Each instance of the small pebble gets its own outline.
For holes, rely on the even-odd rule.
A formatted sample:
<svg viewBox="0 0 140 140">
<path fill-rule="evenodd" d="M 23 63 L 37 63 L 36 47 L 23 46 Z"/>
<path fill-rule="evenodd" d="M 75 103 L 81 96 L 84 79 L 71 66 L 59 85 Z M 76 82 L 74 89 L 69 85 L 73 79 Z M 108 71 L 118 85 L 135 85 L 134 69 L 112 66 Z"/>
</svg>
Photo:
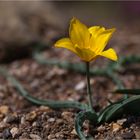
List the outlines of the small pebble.
<svg viewBox="0 0 140 140">
<path fill-rule="evenodd" d="M 63 136 L 62 132 L 59 132 L 55 134 L 55 137 L 58 139 L 62 138 L 60 139 L 64 138 L 64 134 Z"/>
<path fill-rule="evenodd" d="M 13 115 L 10 115 L 6 116 L 3 120 L 3 122 L 8 123 L 17 122 L 18 121 L 18 117 L 12 114 Z"/>
<path fill-rule="evenodd" d="M 48 134 L 48 138 L 47 136 L 48 140 L 53 140 L 51 139 L 55 138 L 55 135 L 51 134 L 49 136 Z"/>
<path fill-rule="evenodd" d="M 50 110 L 50 108 L 46 106 L 40 106 L 40 110 L 42 111 L 46 111 Z"/>
<path fill-rule="evenodd" d="M 71 134 L 77 135 L 76 130 L 74 128 L 71 132 Z"/>
<path fill-rule="evenodd" d="M 66 111 L 61 114 L 61 115 L 63 118 L 65 120 L 69 122 L 73 122 L 73 113 L 72 112 L 68 112 Z"/>
<path fill-rule="evenodd" d="M 33 121 L 36 117 L 37 115 L 35 111 L 31 111 L 33 112 L 28 113 L 25 117 L 27 121 Z"/>
<path fill-rule="evenodd" d="M 56 122 L 56 123 L 60 125 L 64 123 L 65 122 L 61 119 L 57 119 Z"/>
<path fill-rule="evenodd" d="M 8 129 L 5 129 L 2 133 L 2 137 L 5 139 L 7 139 L 11 137 L 12 136 L 10 132 L 10 131 L 9 127 Z"/>
<path fill-rule="evenodd" d="M 135 130 L 134 133 L 135 133 L 136 139 L 140 139 L 140 130 Z"/>
<path fill-rule="evenodd" d="M 30 134 L 30 138 L 34 140 L 41 140 L 41 137 L 35 134 Z"/>
<path fill-rule="evenodd" d="M 115 140 L 125 140 L 120 136 L 115 136 Z"/>
<path fill-rule="evenodd" d="M 25 116 L 22 116 L 20 122 L 21 124 L 25 124 L 26 120 Z"/>
<path fill-rule="evenodd" d="M 8 113 L 9 111 L 9 107 L 5 105 L 1 106 L 0 107 L 0 114 L 4 114 L 4 115 Z"/>
<path fill-rule="evenodd" d="M 61 133 L 59 132 L 55 134 L 56 139 L 57 138 L 60 138 Z"/>
<path fill-rule="evenodd" d="M 13 138 L 15 138 L 19 133 L 19 129 L 17 127 L 14 127 L 10 130 L 10 134 L 11 133 Z"/>
<path fill-rule="evenodd" d="M 122 124 L 128 120 L 126 119 L 119 119 L 121 120 L 117 120 L 117 123 L 120 125 L 124 125 Z"/>
<path fill-rule="evenodd" d="M 0 122 L 0 129 L 2 129 L 8 127 L 8 126 L 9 125 L 4 122 Z"/>
<path fill-rule="evenodd" d="M 66 112 L 62 112 L 62 114 L 61 114 L 64 119 L 68 119 L 73 116 L 73 113 L 65 111 Z"/>
<path fill-rule="evenodd" d="M 31 84 L 31 88 L 35 88 L 34 89 L 38 87 L 39 83 L 39 80 L 33 80 L 33 82 Z"/>
<path fill-rule="evenodd" d="M 135 137 L 135 136 L 134 132 L 127 132 L 121 135 L 124 139 L 131 139 Z"/>
<path fill-rule="evenodd" d="M 111 130 L 114 132 L 120 131 L 119 130 L 123 127 L 117 123 L 113 123 L 111 126 Z"/>
<path fill-rule="evenodd" d="M 23 132 L 19 138 L 19 140 L 27 140 L 31 139 L 28 133 L 26 132 L 24 132 L 24 134 Z"/>
<path fill-rule="evenodd" d="M 48 77 L 49 79 L 56 75 L 62 75 L 66 74 L 66 70 L 58 68 L 58 67 L 53 68 L 55 69 L 51 69 L 53 70 L 48 73 Z"/>
<path fill-rule="evenodd" d="M 105 131 L 106 127 L 105 129 L 105 126 L 102 125 L 98 127 L 97 130 L 97 131 L 101 132 Z"/>
<path fill-rule="evenodd" d="M 83 81 L 79 82 L 75 87 L 75 90 L 79 91 L 80 90 L 84 89 L 86 86 L 85 82 Z"/>
<path fill-rule="evenodd" d="M 50 118 L 46 121 L 51 122 L 55 122 L 55 118 Z"/>
<path fill-rule="evenodd" d="M 32 126 L 36 127 L 40 127 L 42 125 L 38 122 L 34 122 L 33 121 Z"/>
</svg>

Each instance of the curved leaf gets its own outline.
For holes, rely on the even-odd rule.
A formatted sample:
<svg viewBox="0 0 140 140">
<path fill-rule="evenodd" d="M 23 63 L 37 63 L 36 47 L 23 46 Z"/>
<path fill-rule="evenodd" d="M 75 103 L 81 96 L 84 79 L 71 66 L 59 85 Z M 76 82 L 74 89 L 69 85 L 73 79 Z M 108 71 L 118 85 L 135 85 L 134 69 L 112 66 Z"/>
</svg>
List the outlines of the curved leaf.
<svg viewBox="0 0 140 140">
<path fill-rule="evenodd" d="M 77 133 L 77 134 L 81 140 L 93 140 L 93 139 L 90 135 L 87 139 L 85 136 L 83 132 L 82 131 L 82 127 L 85 120 L 89 120 L 91 123 L 96 124 L 97 124 L 97 117 L 96 113 L 89 111 L 83 112 L 85 111 L 82 111 L 78 113 L 76 117 L 75 124 L 75 129 Z"/>
<path fill-rule="evenodd" d="M 75 101 L 76 102 L 72 101 L 60 101 L 48 100 L 50 99 L 46 100 L 38 99 L 30 95 L 24 88 L 20 83 L 20 82 L 13 77 L 14 76 L 9 75 L 7 71 L 5 70 L 7 69 L 0 68 L 0 73 L 8 79 L 17 90 L 19 94 L 29 101 L 37 105 L 43 105 L 48 106 L 52 108 L 76 108 L 82 110 L 87 110 L 89 109 L 88 105 L 80 103 Z"/>
<path fill-rule="evenodd" d="M 98 117 L 98 121 L 99 123 L 101 122 L 105 122 L 113 120 L 120 117 L 125 114 L 129 114 L 138 115 L 140 114 L 140 110 L 139 106 L 140 102 L 140 95 L 136 95 L 138 96 L 133 96 L 123 100 L 115 103 L 111 105 L 106 108 L 100 113 Z"/>
<path fill-rule="evenodd" d="M 140 89 L 118 89 L 113 92 L 113 93 L 126 94 L 139 95 L 140 95 Z"/>
</svg>

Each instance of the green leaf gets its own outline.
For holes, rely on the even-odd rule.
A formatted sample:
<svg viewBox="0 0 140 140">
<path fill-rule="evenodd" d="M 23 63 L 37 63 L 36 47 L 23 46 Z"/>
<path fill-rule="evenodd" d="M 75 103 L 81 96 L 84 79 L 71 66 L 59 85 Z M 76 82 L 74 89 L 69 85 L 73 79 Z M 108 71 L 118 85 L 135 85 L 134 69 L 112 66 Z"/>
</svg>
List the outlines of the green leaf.
<svg viewBox="0 0 140 140">
<path fill-rule="evenodd" d="M 81 140 L 93 140 L 93 139 L 90 135 L 87 139 L 86 137 L 82 131 L 82 127 L 85 120 L 89 120 L 91 122 L 89 123 L 96 124 L 97 124 L 97 114 L 91 111 L 82 111 L 78 113 L 75 120 L 75 129 L 77 133 L 77 134 Z"/>
<path fill-rule="evenodd" d="M 39 99 L 38 99 L 30 95 L 24 88 L 16 78 L 13 77 L 15 76 L 9 75 L 9 74 L 6 69 L 0 67 L 0 73 L 11 82 L 11 83 L 15 88 L 18 92 L 16 93 L 18 93 L 26 99 L 34 104 L 39 105 L 43 105 L 48 106 L 55 109 L 60 108 L 76 108 L 82 110 L 89 110 L 89 106 L 85 104 L 80 103 L 75 101 L 57 101 L 46 99 L 47 100 Z"/>
<path fill-rule="evenodd" d="M 98 123 L 105 122 L 107 122 L 111 112 L 113 111 L 111 110 L 114 110 L 117 106 L 118 108 L 118 105 L 123 101 L 119 101 L 115 103 L 113 103 L 109 105 L 100 112 L 98 118 Z M 114 119 L 115 119 L 115 118 L 114 117 Z"/>
<path fill-rule="evenodd" d="M 113 93 L 126 94 L 139 95 L 140 95 L 140 89 L 118 89 L 113 92 Z"/>
<path fill-rule="evenodd" d="M 123 100 L 110 105 L 104 109 L 100 114 L 99 112 L 98 121 L 99 123 L 104 122 L 106 122 L 111 121 L 120 117 L 125 114 L 128 115 L 126 114 L 139 115 L 140 113 L 140 107 L 139 109 L 140 101 L 140 95 L 136 95 L 138 96 L 133 96 Z"/>
</svg>

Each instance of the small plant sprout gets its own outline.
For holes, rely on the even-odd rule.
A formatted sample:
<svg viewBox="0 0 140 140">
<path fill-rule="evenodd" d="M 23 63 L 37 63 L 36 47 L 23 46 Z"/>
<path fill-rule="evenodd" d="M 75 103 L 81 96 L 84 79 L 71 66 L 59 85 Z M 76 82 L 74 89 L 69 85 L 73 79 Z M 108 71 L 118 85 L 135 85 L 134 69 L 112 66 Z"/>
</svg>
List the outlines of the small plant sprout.
<svg viewBox="0 0 140 140">
<path fill-rule="evenodd" d="M 82 23 L 77 19 L 76 18 L 72 18 L 71 22 L 70 20 L 69 34 L 69 38 L 63 38 L 59 40 L 55 43 L 55 47 L 60 48 L 65 48 L 71 51 L 81 58 L 85 63 L 86 65 L 87 85 L 87 90 L 89 106 L 91 111 L 94 111 L 92 105 L 93 104 L 91 91 L 90 84 L 90 69 L 89 67 L 90 61 L 94 60 L 100 56 L 102 56 L 110 59 L 114 61 L 117 61 L 118 58 L 117 57 L 115 50 L 112 48 L 109 49 L 104 51 L 104 49 L 115 30 L 115 28 L 109 29 L 105 29 L 104 27 L 98 26 L 93 26 L 88 28 L 87 26 Z"/>
</svg>

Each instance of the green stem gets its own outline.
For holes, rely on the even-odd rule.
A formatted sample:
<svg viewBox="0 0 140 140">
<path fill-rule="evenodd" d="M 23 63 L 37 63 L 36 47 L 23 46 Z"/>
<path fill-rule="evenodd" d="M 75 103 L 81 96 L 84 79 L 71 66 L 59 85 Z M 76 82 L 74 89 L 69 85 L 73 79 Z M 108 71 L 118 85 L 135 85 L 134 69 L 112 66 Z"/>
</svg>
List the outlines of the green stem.
<svg viewBox="0 0 140 140">
<path fill-rule="evenodd" d="M 92 111 L 94 111 L 92 106 L 93 104 L 91 91 L 90 82 L 90 73 L 89 68 L 90 70 L 89 66 L 89 62 L 86 62 L 86 69 L 87 83 L 87 90 L 88 98 L 89 106 Z"/>
</svg>

